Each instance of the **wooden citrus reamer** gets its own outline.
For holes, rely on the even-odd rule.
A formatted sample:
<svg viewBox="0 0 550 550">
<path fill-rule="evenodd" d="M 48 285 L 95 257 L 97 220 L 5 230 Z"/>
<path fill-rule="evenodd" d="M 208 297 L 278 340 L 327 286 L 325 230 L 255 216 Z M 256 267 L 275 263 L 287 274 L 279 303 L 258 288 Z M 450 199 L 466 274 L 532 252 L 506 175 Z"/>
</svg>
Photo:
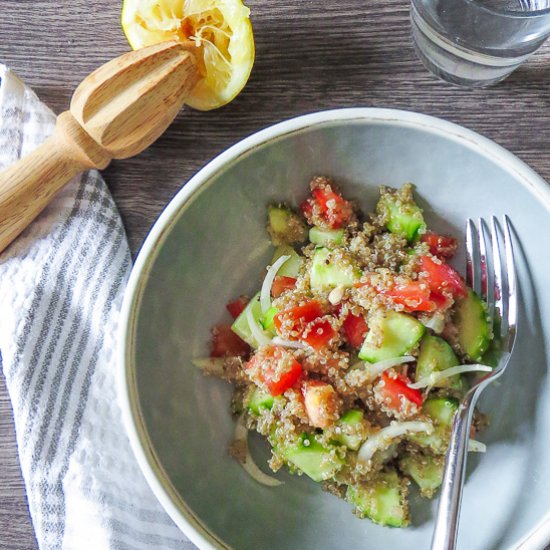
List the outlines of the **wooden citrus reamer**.
<svg viewBox="0 0 550 550">
<path fill-rule="evenodd" d="M 30 224 L 57 192 L 77 174 L 91 168 L 104 169 L 113 158 L 122 159 L 136 155 L 153 143 L 166 129 L 180 110 L 199 78 L 194 44 L 170 41 L 125 54 L 107 63 L 92 73 L 78 86 L 71 100 L 70 110 L 59 115 L 53 135 L 33 152 L 0 173 L 0 253 Z"/>
</svg>

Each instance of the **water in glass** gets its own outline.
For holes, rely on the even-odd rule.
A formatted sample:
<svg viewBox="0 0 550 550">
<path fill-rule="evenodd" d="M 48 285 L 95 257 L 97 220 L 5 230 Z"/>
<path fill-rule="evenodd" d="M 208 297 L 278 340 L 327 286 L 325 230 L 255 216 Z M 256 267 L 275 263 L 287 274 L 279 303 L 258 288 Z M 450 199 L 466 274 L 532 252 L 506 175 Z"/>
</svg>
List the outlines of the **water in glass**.
<svg viewBox="0 0 550 550">
<path fill-rule="evenodd" d="M 411 0 L 412 33 L 418 55 L 426 66 L 437 75 L 453 83 L 469 86 L 483 86 L 493 84 L 506 77 L 540 47 L 550 34 L 550 0 Z"/>
</svg>

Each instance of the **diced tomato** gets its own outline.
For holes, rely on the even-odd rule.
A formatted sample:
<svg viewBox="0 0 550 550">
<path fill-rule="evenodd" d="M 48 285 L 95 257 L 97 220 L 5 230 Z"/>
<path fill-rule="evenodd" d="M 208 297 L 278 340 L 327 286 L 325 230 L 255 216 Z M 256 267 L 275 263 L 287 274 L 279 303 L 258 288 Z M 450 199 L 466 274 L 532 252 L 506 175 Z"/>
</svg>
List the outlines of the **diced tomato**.
<svg viewBox="0 0 550 550">
<path fill-rule="evenodd" d="M 382 294 L 388 297 L 396 304 L 403 305 L 405 311 L 409 312 L 420 311 L 432 311 L 436 309 L 436 304 L 431 298 L 431 291 L 429 287 L 425 282 L 419 281 L 409 281 L 407 282 L 398 282 L 389 289 L 383 291 Z"/>
<path fill-rule="evenodd" d="M 458 247 L 458 242 L 454 237 L 446 235 L 440 235 L 429 231 L 421 236 L 421 241 L 427 243 L 430 249 L 430 252 L 435 256 L 442 258 L 449 258 L 453 257 Z"/>
<path fill-rule="evenodd" d="M 313 197 L 320 206 L 323 214 L 331 228 L 336 229 L 345 226 L 351 217 L 353 212 L 351 204 L 340 195 L 329 188 L 315 188 L 312 192 Z"/>
<path fill-rule="evenodd" d="M 246 356 L 250 353 L 250 348 L 246 342 L 245 342 L 231 330 L 230 325 L 215 325 L 212 330 L 211 352 L 210 357 L 237 356 Z"/>
<path fill-rule="evenodd" d="M 432 312 L 438 307 L 436 301 L 432 297 L 431 287 L 424 281 L 413 281 L 398 277 L 389 288 L 377 288 L 378 292 L 391 299 L 393 303 L 404 306 L 404 311 L 408 312 L 423 311 Z M 366 286 L 371 286 L 374 284 L 369 280 L 354 284 L 354 287 L 359 288 Z"/>
<path fill-rule="evenodd" d="M 383 386 L 377 386 L 376 390 L 386 404 L 392 409 L 397 411 L 402 408 L 404 399 L 420 407 L 423 402 L 423 395 L 419 390 L 413 389 L 407 385 L 412 382 L 406 377 L 394 371 L 385 371 L 382 375 Z"/>
<path fill-rule="evenodd" d="M 302 386 L 302 392 L 304 399 L 304 405 L 311 425 L 323 429 L 327 428 L 340 417 L 341 401 L 337 393 L 331 384 L 317 380 L 306 380 Z"/>
<path fill-rule="evenodd" d="M 325 316 L 321 303 L 316 300 L 311 300 L 305 304 L 284 310 L 274 316 L 274 323 L 278 333 L 287 338 L 294 340 L 301 340 L 309 345 L 314 349 L 319 350 L 326 346 L 336 334 L 329 319 Z"/>
<path fill-rule="evenodd" d="M 240 297 L 228 303 L 226 307 L 233 319 L 236 319 L 244 310 L 249 301 L 245 296 L 240 296 Z"/>
<path fill-rule="evenodd" d="M 352 347 L 357 348 L 361 347 L 365 338 L 368 328 L 367 324 L 363 316 L 348 313 L 343 323 L 343 327 L 345 338 Z"/>
<path fill-rule="evenodd" d="M 325 224 L 332 229 L 338 229 L 345 226 L 350 219 L 353 213 L 353 209 L 351 203 L 343 198 L 339 193 L 333 190 L 327 179 L 322 185 L 312 188 L 312 196 L 301 204 L 300 209 L 308 221 L 312 225 L 318 225 L 318 220 L 314 220 L 315 216 L 320 217 Z"/>
<path fill-rule="evenodd" d="M 457 272 L 449 265 L 442 261 L 439 263 L 429 256 L 420 256 L 420 270 L 425 274 L 422 278 L 433 291 L 441 293 L 446 290 L 450 291 L 455 296 L 466 296 L 467 291 L 465 283 Z"/>
<path fill-rule="evenodd" d="M 433 290 L 430 294 L 430 300 L 434 302 L 436 306 L 436 309 L 443 310 L 449 308 L 452 303 L 452 299 Z"/>
<path fill-rule="evenodd" d="M 296 337 L 305 330 L 306 325 L 315 319 L 323 315 L 323 310 L 320 302 L 316 300 L 311 300 L 305 304 L 284 310 L 274 316 L 274 323 L 277 331 L 281 331 L 284 321 L 286 330 L 288 326 L 288 332 L 296 332 Z"/>
<path fill-rule="evenodd" d="M 331 339 L 336 335 L 336 331 L 328 319 L 326 317 L 322 318 L 318 318 L 308 323 L 306 330 L 302 333 L 301 340 L 306 343 L 314 349 L 318 351 L 327 346 Z"/>
<path fill-rule="evenodd" d="M 288 352 L 284 348 L 277 346 L 267 346 L 258 351 L 254 357 L 244 366 L 252 379 L 266 386 L 271 395 L 276 396 L 280 395 L 293 386 L 299 379 L 303 371 L 300 363 Z"/>
<path fill-rule="evenodd" d="M 300 363 L 293 359 L 284 372 L 281 373 L 277 379 L 266 376 L 265 382 L 271 395 L 276 396 L 283 394 L 288 389 L 292 387 L 299 379 L 302 373 L 302 369 Z"/>
<path fill-rule="evenodd" d="M 292 277 L 282 276 L 276 276 L 272 284 L 271 293 L 273 297 L 277 297 L 281 295 L 284 291 L 295 288 L 296 283 L 297 279 Z"/>
</svg>

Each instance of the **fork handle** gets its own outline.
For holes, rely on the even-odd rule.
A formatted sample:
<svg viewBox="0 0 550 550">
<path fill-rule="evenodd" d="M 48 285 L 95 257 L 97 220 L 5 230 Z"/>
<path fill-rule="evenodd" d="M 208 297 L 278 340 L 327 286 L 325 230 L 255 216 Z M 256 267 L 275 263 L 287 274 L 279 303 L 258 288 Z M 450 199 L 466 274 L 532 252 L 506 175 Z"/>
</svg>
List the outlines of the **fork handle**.
<svg viewBox="0 0 550 550">
<path fill-rule="evenodd" d="M 431 546 L 431 550 L 454 550 L 456 546 L 460 510 L 464 480 L 470 428 L 478 392 L 472 391 L 467 394 L 456 413 L 453 420 L 450 442 L 446 457 L 446 461 L 439 504 Z"/>
</svg>

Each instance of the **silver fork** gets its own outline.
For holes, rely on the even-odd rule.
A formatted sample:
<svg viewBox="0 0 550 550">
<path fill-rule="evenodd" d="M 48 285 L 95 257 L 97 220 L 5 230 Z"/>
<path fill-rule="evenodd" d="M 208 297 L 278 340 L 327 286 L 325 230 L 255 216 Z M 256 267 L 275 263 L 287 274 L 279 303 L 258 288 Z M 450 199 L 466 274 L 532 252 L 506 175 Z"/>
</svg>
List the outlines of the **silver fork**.
<svg viewBox="0 0 550 550">
<path fill-rule="evenodd" d="M 481 393 L 489 384 L 502 375 L 508 364 L 514 345 L 517 326 L 517 290 L 513 251 L 509 219 L 504 215 L 502 228 L 494 216 L 491 220 L 491 230 L 483 219 L 478 220 L 478 230 L 469 218 L 466 224 L 467 272 L 466 281 L 487 303 L 495 340 L 499 347 L 499 364 L 487 375 L 477 380 L 465 395 L 453 419 L 451 438 L 446 457 L 446 462 L 439 504 L 432 541 L 432 550 L 453 550 L 456 546 L 460 510 L 465 473 L 466 460 L 471 423 L 475 405 Z"/>
</svg>

